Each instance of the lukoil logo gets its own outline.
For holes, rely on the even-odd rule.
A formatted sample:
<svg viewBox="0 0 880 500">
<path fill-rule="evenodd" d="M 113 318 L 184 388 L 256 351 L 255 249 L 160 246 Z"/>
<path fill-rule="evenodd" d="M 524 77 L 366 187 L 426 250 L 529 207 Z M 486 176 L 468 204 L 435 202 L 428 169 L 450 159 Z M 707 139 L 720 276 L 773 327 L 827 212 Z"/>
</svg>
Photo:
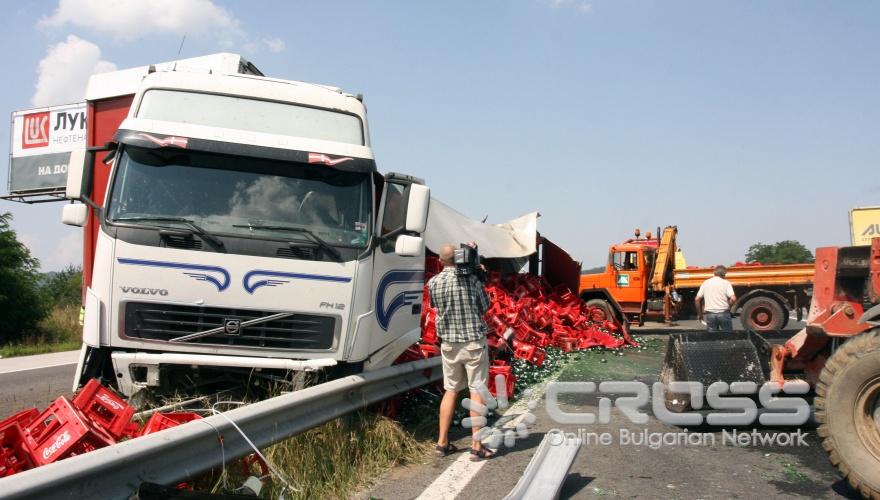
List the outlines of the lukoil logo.
<svg viewBox="0 0 880 500">
<path fill-rule="evenodd" d="M 22 140 L 22 148 L 25 149 L 48 146 L 49 142 L 49 127 L 50 113 L 48 112 L 34 113 L 25 115 L 23 119 Z"/>
<path fill-rule="evenodd" d="M 71 437 L 70 436 L 69 431 L 65 430 L 63 433 L 57 436 L 55 442 L 50 445 L 43 450 L 42 454 L 43 460 L 47 459 L 61 448 L 65 444 L 70 441 Z"/>
</svg>

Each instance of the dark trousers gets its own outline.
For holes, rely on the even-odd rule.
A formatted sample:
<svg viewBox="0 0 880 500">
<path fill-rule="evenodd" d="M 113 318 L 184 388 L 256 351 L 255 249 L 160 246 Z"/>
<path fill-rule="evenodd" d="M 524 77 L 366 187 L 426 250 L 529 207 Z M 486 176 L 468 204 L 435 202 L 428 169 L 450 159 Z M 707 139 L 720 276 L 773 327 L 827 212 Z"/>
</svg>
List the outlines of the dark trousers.
<svg viewBox="0 0 880 500">
<path fill-rule="evenodd" d="M 733 332 L 731 312 L 727 311 L 719 313 L 711 312 L 706 312 L 704 316 L 707 326 L 707 331 L 712 332 Z"/>
</svg>

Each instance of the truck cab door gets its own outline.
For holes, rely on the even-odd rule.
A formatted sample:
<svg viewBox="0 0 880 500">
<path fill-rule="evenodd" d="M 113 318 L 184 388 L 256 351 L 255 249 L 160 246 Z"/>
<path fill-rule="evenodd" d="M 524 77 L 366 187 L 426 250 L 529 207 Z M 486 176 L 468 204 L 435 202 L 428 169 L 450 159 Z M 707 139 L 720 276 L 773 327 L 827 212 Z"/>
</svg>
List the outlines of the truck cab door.
<svg viewBox="0 0 880 500">
<path fill-rule="evenodd" d="M 611 257 L 612 266 L 614 273 L 614 296 L 624 309 L 628 311 L 634 308 L 640 310 L 640 305 L 644 299 L 644 280 L 641 273 L 643 273 L 643 266 L 639 258 L 639 253 L 635 251 L 615 251 Z"/>
<path fill-rule="evenodd" d="M 402 352 L 420 337 L 420 320 L 424 282 L 424 270 L 425 252 L 423 239 L 424 225 L 413 224 L 413 217 L 419 219 L 420 203 L 416 198 L 424 198 L 427 189 L 420 179 L 393 173 L 385 175 L 379 206 L 377 225 L 374 241 L 374 254 L 372 304 L 375 322 L 370 342 L 370 352 L 374 352 L 394 342 L 405 345 L 398 351 Z M 427 218 L 427 208 L 425 204 L 423 217 Z M 395 358 L 399 353 L 389 355 Z"/>
</svg>

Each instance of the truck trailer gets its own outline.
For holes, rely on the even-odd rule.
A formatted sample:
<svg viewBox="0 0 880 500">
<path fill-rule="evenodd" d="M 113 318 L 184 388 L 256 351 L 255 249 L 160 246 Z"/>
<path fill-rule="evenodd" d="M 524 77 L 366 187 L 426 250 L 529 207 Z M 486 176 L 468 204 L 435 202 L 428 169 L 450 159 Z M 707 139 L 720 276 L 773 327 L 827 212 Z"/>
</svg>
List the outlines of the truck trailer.
<svg viewBox="0 0 880 500">
<path fill-rule="evenodd" d="M 348 373 L 388 366 L 418 338 L 425 250 L 423 237 L 431 193 L 421 179 L 397 173 L 380 174 L 374 159 L 363 98 L 334 87 L 265 77 L 254 65 L 234 54 L 215 55 L 92 76 L 87 89 L 87 148 L 71 153 L 65 197 L 79 202 L 64 206 L 63 223 L 84 227 L 84 339 L 73 387 L 95 377 L 107 380 L 128 396 L 144 388 L 180 391 L 242 376 L 270 376 L 292 370 L 337 370 Z"/>
</svg>

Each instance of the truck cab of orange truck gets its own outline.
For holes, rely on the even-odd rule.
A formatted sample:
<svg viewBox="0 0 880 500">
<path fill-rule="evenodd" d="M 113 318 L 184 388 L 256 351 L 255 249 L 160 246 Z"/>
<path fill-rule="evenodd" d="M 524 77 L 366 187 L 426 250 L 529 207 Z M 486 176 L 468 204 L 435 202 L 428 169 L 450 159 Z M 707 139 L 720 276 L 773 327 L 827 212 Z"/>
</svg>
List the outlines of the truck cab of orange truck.
<svg viewBox="0 0 880 500">
<path fill-rule="evenodd" d="M 636 230 L 636 236 L 624 242 L 610 247 L 608 257 L 604 271 L 596 274 L 583 274 L 580 278 L 580 295 L 593 306 L 602 308 L 608 316 L 614 315 L 613 309 L 617 309 L 627 317 L 641 323 L 645 304 L 649 299 L 648 294 L 656 256 L 660 241 L 648 232 L 644 238 L 640 238 L 640 231 Z M 658 312 L 662 313 L 662 304 L 655 304 L 661 308 Z"/>
</svg>

